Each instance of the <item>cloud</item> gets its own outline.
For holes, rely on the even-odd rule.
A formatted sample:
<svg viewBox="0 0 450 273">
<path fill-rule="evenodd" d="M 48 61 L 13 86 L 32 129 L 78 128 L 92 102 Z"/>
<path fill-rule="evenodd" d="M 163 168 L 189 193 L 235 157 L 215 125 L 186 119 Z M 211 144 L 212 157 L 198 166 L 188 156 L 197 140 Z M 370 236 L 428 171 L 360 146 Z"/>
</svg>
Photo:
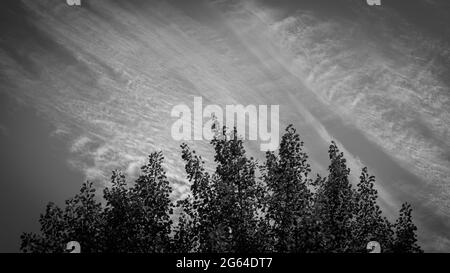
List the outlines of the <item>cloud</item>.
<svg viewBox="0 0 450 273">
<path fill-rule="evenodd" d="M 75 140 L 72 144 L 70 150 L 73 153 L 80 153 L 86 151 L 87 147 L 86 149 L 87 144 L 91 143 L 91 139 L 89 137 L 85 136 L 81 136 Z"/>
</svg>

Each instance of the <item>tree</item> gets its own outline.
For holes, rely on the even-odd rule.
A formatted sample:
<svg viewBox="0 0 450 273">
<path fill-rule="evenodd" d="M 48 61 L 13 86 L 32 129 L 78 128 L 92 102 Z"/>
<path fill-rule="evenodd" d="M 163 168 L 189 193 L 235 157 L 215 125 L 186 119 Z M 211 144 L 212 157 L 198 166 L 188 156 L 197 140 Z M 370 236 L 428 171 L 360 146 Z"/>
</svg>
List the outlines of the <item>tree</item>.
<svg viewBox="0 0 450 273">
<path fill-rule="evenodd" d="M 66 206 L 64 211 L 53 203 L 49 203 L 45 213 L 40 216 L 41 231 L 41 235 L 26 233 L 21 236 L 22 239 L 21 250 L 25 252 L 50 253 L 60 253 L 65 251 L 65 246 L 67 242 L 74 240 L 78 241 L 83 247 L 83 252 L 89 253 L 92 252 L 101 252 L 103 248 L 102 244 L 103 240 L 103 236 L 102 229 L 103 225 L 102 210 L 101 204 L 95 200 L 95 190 L 92 182 L 85 182 L 82 186 L 79 194 L 65 202 Z"/>
<path fill-rule="evenodd" d="M 47 205 L 45 213 L 40 216 L 39 222 L 41 226 L 41 234 L 25 233 L 21 235 L 21 251 L 25 252 L 40 253 L 59 253 L 63 252 L 63 245 L 67 242 L 66 225 L 63 220 L 63 210 L 51 202 Z"/>
<path fill-rule="evenodd" d="M 375 188 L 375 177 L 364 167 L 355 190 L 349 180 L 350 171 L 343 154 L 333 141 L 329 147 L 330 163 L 327 176 L 312 179 L 308 156 L 303 147 L 303 143 L 293 127 L 289 126 L 282 138 L 278 152 L 267 152 L 265 162 L 261 165 L 246 154 L 243 141 L 238 136 L 236 128 L 229 133 L 225 128 L 217 130 L 211 142 L 214 149 L 215 170 L 211 174 L 206 169 L 204 160 L 185 144 L 181 145 L 181 153 L 190 187 L 189 195 L 183 200 L 171 200 L 172 189 L 163 166 L 164 157 L 161 152 L 151 153 L 134 183 L 129 185 L 124 174 L 120 170 L 113 171 L 109 186 L 103 190 L 103 205 L 97 199 L 93 182 L 84 182 L 79 193 L 65 202 L 65 207 L 61 208 L 53 203 L 48 204 L 46 210 L 40 217 L 41 234 L 22 233 L 21 251 L 44 253 L 64 252 L 68 241 L 79 241 L 84 253 L 97 252 L 155 253 L 180 252 L 230 252 L 234 253 L 271 252 L 364 252 L 368 242 L 374 240 L 381 244 L 383 252 L 421 252 L 416 233 L 417 229 L 412 220 L 412 207 L 403 203 L 398 220 L 393 225 L 384 217 L 377 203 L 378 194 Z M 257 170 L 262 174 L 258 178 Z"/>
<path fill-rule="evenodd" d="M 367 242 L 372 241 L 378 241 L 382 246 L 382 252 L 390 252 L 392 247 L 393 239 L 393 234 L 392 225 L 382 214 L 381 208 L 377 204 L 377 200 L 378 196 L 375 187 L 375 178 L 373 175 L 369 175 L 367 167 L 364 167 L 361 173 L 359 182 L 357 186 L 355 210 L 355 218 L 352 237 L 355 243 L 354 247 L 355 251 L 363 251 L 366 247 Z"/>
<path fill-rule="evenodd" d="M 186 241 L 182 235 L 190 233 L 198 240 L 199 250 L 209 252 L 249 252 L 258 250 L 258 241 L 254 239 L 258 228 L 257 201 L 262 189 L 258 185 L 255 174 L 257 165 L 253 158 L 246 157 L 243 141 L 239 138 L 235 128 L 229 135 L 224 126 L 222 132 L 217 132 L 211 142 L 215 152 L 216 169 L 214 175 L 207 174 L 204 170 L 202 159 L 193 152 L 183 143 L 182 148 L 182 156 L 186 163 L 185 169 L 188 175 L 188 179 L 191 183 L 191 196 L 179 203 L 183 211 L 176 238 L 177 240 L 192 243 L 192 241 Z"/>
<path fill-rule="evenodd" d="M 220 224 L 226 226 L 231 234 L 230 252 L 253 252 L 258 249 L 257 242 L 255 242 L 255 232 L 258 226 L 256 213 L 258 196 L 261 192 L 258 184 L 256 180 L 256 171 L 257 165 L 253 158 L 247 158 L 242 139 L 239 138 L 235 127 L 229 136 L 224 127 L 221 135 L 215 136 L 211 142 L 215 151 L 216 170 L 213 179 L 217 193 L 218 198 L 214 200 L 214 207 L 218 210 L 220 217 Z"/>
<path fill-rule="evenodd" d="M 149 155 L 147 164 L 141 167 L 141 173 L 130 192 L 131 197 L 130 199 L 131 205 L 129 213 L 130 215 L 129 219 L 134 225 L 133 231 L 137 237 L 134 242 L 134 252 L 145 253 L 158 253 L 169 252 L 171 248 L 170 243 L 170 237 L 172 221 L 171 216 L 173 213 L 173 205 L 170 199 L 170 194 L 172 193 L 172 189 L 166 175 L 166 171 L 163 169 L 162 164 L 164 158 L 161 152 L 155 152 Z"/>
<path fill-rule="evenodd" d="M 293 127 L 289 126 L 282 138 L 277 156 L 274 152 L 266 152 L 266 162 L 262 169 L 263 175 L 263 179 L 267 187 L 268 194 L 266 198 L 266 220 L 270 228 L 269 234 L 274 238 L 268 240 L 273 241 L 276 252 L 303 252 L 308 250 L 310 241 L 312 238 L 311 224 L 312 226 L 311 216 L 312 194 L 308 187 L 311 183 L 311 180 L 308 176 L 311 170 L 310 166 L 307 162 L 308 156 L 303 150 L 303 143 Z"/>
<path fill-rule="evenodd" d="M 352 228 L 354 219 L 353 214 L 355 207 L 355 194 L 351 184 L 348 179 L 351 169 L 347 168 L 346 161 L 342 152 L 340 152 L 335 142 L 332 142 L 329 149 L 329 156 L 331 163 L 328 168 L 329 174 L 327 178 L 320 183 L 315 200 L 315 216 L 319 225 L 319 229 L 320 251 L 329 252 L 349 252 L 353 251 L 352 236 Z"/>
<path fill-rule="evenodd" d="M 40 235 L 28 233 L 23 234 L 21 249 L 25 252 L 63 252 L 67 241 L 77 241 L 81 244 L 83 252 L 115 252 L 152 253 L 169 252 L 171 248 L 171 241 L 170 237 L 172 221 L 171 217 L 173 205 L 169 197 L 172 191 L 162 166 L 163 158 L 162 153 L 158 152 L 150 155 L 146 164 L 140 168 L 142 172 L 132 188 L 127 188 L 124 174 L 119 171 L 114 171 L 111 179 L 112 187 L 104 190 L 105 208 L 96 200 L 94 184 L 90 182 L 83 184 L 80 193 L 66 201 L 66 206 L 64 210 L 52 203 L 48 204 L 45 214 L 40 216 L 41 231 Z"/>
<path fill-rule="evenodd" d="M 177 207 L 181 210 L 178 224 L 175 233 L 175 240 L 176 249 L 186 252 L 196 251 L 205 252 L 213 252 L 216 241 L 210 241 L 209 233 L 214 229 L 214 224 L 218 218 L 216 211 L 213 206 L 214 204 L 213 200 L 217 199 L 215 188 L 210 179 L 210 175 L 204 170 L 204 162 L 200 156 L 196 155 L 195 151 L 191 151 L 187 144 L 182 144 L 182 158 L 185 162 L 185 168 L 188 180 L 191 184 L 191 195 L 185 199 L 178 201 Z"/>
<path fill-rule="evenodd" d="M 104 228 L 105 236 L 105 245 L 106 251 L 115 253 L 124 252 L 131 252 L 135 251 L 135 242 L 138 238 L 135 237 L 136 232 L 134 231 L 136 227 L 131 219 L 133 219 L 131 215 L 132 209 L 131 192 L 127 186 L 125 176 L 120 170 L 113 171 L 111 178 L 111 187 L 104 189 L 103 194 L 106 204 L 104 211 L 105 222 L 107 223 Z"/>
<path fill-rule="evenodd" d="M 421 248 L 417 243 L 417 236 L 416 234 L 417 228 L 412 220 L 412 208 L 410 204 L 404 202 L 400 210 L 399 217 L 395 224 L 395 239 L 393 248 L 394 252 L 403 253 L 418 253 L 422 252 Z"/>
</svg>

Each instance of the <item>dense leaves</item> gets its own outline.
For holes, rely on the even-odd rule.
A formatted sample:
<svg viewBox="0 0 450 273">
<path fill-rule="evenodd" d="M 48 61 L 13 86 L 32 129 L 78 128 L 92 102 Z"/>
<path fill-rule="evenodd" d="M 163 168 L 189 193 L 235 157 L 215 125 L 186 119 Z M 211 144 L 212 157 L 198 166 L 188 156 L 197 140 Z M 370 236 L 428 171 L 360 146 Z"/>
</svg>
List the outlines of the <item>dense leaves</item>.
<svg viewBox="0 0 450 273">
<path fill-rule="evenodd" d="M 64 210 L 58 207 L 53 203 L 49 203 L 44 214 L 42 214 L 39 221 L 41 226 L 41 234 L 24 234 L 21 236 L 22 242 L 21 249 L 25 252 L 37 252 L 42 253 L 63 252 L 67 242 L 77 240 L 83 247 L 83 252 L 95 252 L 102 251 L 103 233 L 104 221 L 101 204 L 95 200 L 95 190 L 92 183 L 88 182 L 83 184 L 80 193 L 73 198 L 66 201 L 66 205 Z"/>
<path fill-rule="evenodd" d="M 328 152 L 330 160 L 327 177 L 318 175 L 313 179 L 303 143 L 293 127 L 289 126 L 283 136 L 277 152 L 267 152 L 265 162 L 261 164 L 247 154 L 237 131 L 217 130 L 211 144 L 214 149 L 215 170 L 211 173 L 207 171 L 203 159 L 185 143 L 180 147 L 190 188 L 188 196 L 180 200 L 171 200 L 172 189 L 163 166 L 163 156 L 161 152 L 150 154 L 137 179 L 131 185 L 120 170 L 113 171 L 109 186 L 104 189 L 102 203 L 97 198 L 94 185 L 89 182 L 83 184 L 79 194 L 67 201 L 63 209 L 50 202 L 40 218 L 41 234 L 23 233 L 21 251 L 43 253 L 64 252 L 66 243 L 70 241 L 78 241 L 82 247 L 82 252 L 117 252 L 140 253 L 191 252 L 229 252 L 233 253 L 268 252 L 294 253 L 299 252 L 365 252 L 368 241 L 379 241 L 383 252 L 422 252 L 417 242 L 417 229 L 413 222 L 411 205 L 407 204 L 402 205 L 398 219 L 393 224 L 385 217 L 377 203 L 378 196 L 375 187 L 375 178 L 363 167 L 359 182 L 353 185 L 344 155 L 339 149 L 336 143 L 332 142 Z"/>
<path fill-rule="evenodd" d="M 311 212 L 313 197 L 312 193 L 309 187 L 312 183 L 309 174 L 311 170 L 307 160 L 308 156 L 303 150 L 303 144 L 293 128 L 289 126 L 281 141 L 278 155 L 272 152 L 267 152 L 266 157 L 266 163 L 262 168 L 263 180 L 267 188 L 267 195 L 264 203 L 265 207 L 265 219 L 268 232 L 269 241 L 273 243 L 273 249 L 278 252 L 299 252 L 306 251 L 313 247 L 312 237 L 314 224 Z"/>
</svg>

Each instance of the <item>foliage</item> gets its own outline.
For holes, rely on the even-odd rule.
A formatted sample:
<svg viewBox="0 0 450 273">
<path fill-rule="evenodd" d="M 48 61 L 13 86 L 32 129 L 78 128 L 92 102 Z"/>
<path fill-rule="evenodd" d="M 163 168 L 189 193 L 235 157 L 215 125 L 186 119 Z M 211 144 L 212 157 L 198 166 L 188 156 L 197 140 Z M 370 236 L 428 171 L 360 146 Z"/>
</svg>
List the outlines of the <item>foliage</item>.
<svg viewBox="0 0 450 273">
<path fill-rule="evenodd" d="M 70 241 L 78 241 L 83 247 L 83 252 L 95 252 L 102 251 L 103 234 L 102 229 L 104 225 L 103 221 L 101 204 L 95 200 L 95 190 L 92 183 L 88 182 L 83 184 L 79 194 L 72 198 L 66 201 L 66 205 L 64 210 L 60 208 L 53 203 L 48 203 L 45 213 L 40 215 L 41 235 L 25 233 L 21 236 L 22 242 L 21 249 L 25 252 L 33 252 L 44 253 L 63 252 L 66 243 Z"/>
<path fill-rule="evenodd" d="M 267 152 L 266 157 L 266 162 L 262 169 L 263 175 L 263 180 L 267 188 L 267 194 L 265 202 L 265 220 L 270 231 L 268 234 L 275 250 L 278 252 L 302 252 L 312 248 L 311 241 L 314 230 L 312 214 L 311 213 L 313 197 L 310 187 L 313 181 L 308 177 L 311 170 L 307 160 L 308 156 L 303 150 L 303 143 L 293 127 L 289 126 L 286 130 L 286 134 L 282 138 L 277 156 L 274 152 Z"/>
<path fill-rule="evenodd" d="M 68 200 L 63 209 L 52 203 L 48 204 L 45 212 L 40 216 L 41 234 L 24 233 L 21 237 L 22 241 L 21 249 L 25 252 L 52 253 L 65 251 L 65 244 L 70 241 L 78 241 L 82 247 L 82 252 L 125 252 L 129 253 L 202 252 L 260 253 L 265 252 L 295 253 L 300 252 L 366 252 L 367 242 L 375 240 L 381 244 L 383 252 L 422 252 L 417 242 L 417 229 L 413 222 L 411 205 L 402 204 L 399 217 L 393 225 L 384 215 L 377 203 L 378 194 L 375 188 L 375 177 L 364 167 L 356 186 L 351 183 L 350 170 L 342 153 L 335 142 L 331 143 L 328 153 L 330 160 L 327 176 L 312 178 L 311 169 L 303 143 L 293 127 L 289 126 L 283 136 L 277 152 L 267 152 L 264 163 L 260 164 L 246 153 L 243 142 L 238 136 L 237 131 L 217 130 L 211 144 L 214 150 L 215 171 L 211 173 L 207 171 L 203 159 L 186 144 L 181 144 L 181 153 L 190 187 L 189 196 L 180 200 L 171 200 L 172 189 L 163 166 L 163 156 L 160 151 L 150 154 L 137 179 L 130 186 L 121 170 L 113 171 L 109 186 L 103 190 L 103 203 L 97 201 L 94 184 L 89 182 L 83 184 L 79 194 Z"/>
</svg>

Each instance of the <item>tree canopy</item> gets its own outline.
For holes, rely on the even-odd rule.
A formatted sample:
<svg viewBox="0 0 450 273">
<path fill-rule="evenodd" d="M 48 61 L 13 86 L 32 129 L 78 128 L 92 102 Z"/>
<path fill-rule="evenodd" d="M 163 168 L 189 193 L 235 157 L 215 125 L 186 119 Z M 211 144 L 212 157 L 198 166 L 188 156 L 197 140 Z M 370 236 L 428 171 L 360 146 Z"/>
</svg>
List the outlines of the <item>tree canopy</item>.
<svg viewBox="0 0 450 273">
<path fill-rule="evenodd" d="M 417 242 L 417 228 L 413 222 L 411 205 L 405 203 L 401 207 L 398 218 L 393 224 L 384 216 L 377 202 L 378 195 L 375 186 L 375 177 L 369 173 L 367 168 L 362 169 L 359 182 L 354 186 L 350 181 L 350 172 L 343 154 L 333 141 L 328 150 L 330 162 L 327 175 L 313 177 L 304 144 L 293 127 L 289 126 L 282 137 L 279 149 L 275 152 L 266 152 L 265 162 L 261 163 L 248 156 L 236 129 L 229 132 L 225 127 L 217 132 L 211 143 L 214 150 L 215 172 L 207 172 L 202 158 L 186 144 L 181 144 L 181 157 L 185 164 L 186 177 L 191 189 L 187 197 L 180 200 L 171 200 L 172 188 L 162 165 L 164 158 L 160 151 L 150 154 L 137 179 L 131 184 L 120 170 L 113 170 L 109 186 L 103 190 L 103 202 L 99 202 L 94 183 L 88 182 L 83 184 L 79 193 L 66 201 L 64 209 L 50 202 L 39 220 L 41 230 L 40 234 L 28 233 L 21 234 L 21 251 L 26 252 L 49 253 L 65 252 L 66 242 L 79 241 L 83 252 L 172 253 L 204 252 L 213 253 L 252 253 L 367 252 L 366 246 L 369 241 L 379 241 L 383 252 L 422 252 Z"/>
</svg>

